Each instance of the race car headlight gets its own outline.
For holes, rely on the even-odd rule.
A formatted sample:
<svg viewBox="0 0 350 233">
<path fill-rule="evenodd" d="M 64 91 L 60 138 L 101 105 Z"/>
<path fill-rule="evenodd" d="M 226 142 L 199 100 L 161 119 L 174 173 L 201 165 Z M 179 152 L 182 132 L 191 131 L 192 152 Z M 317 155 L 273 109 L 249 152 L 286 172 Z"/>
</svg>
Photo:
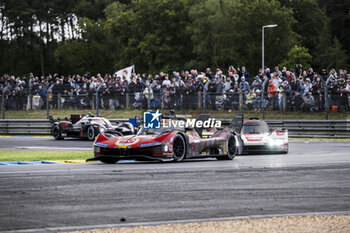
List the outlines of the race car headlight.
<svg viewBox="0 0 350 233">
<path fill-rule="evenodd" d="M 282 140 L 271 140 L 269 143 L 270 146 L 280 146 L 284 144 L 284 141 Z"/>
<path fill-rule="evenodd" d="M 163 152 L 167 152 L 169 149 L 169 142 L 166 142 L 162 144 L 162 150 Z"/>
</svg>

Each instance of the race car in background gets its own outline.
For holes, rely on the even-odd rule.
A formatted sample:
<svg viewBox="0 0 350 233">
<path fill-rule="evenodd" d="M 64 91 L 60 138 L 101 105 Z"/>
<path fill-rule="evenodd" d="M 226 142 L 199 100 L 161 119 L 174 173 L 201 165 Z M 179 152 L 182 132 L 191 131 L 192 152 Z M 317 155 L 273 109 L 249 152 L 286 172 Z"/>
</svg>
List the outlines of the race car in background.
<svg viewBox="0 0 350 233">
<path fill-rule="evenodd" d="M 265 121 L 256 119 L 251 119 L 244 122 L 241 131 L 241 138 L 244 144 L 243 151 L 246 153 L 252 152 L 251 153 L 269 152 L 288 153 L 288 130 L 284 128 L 280 129 L 270 129 L 268 125 Z"/>
<path fill-rule="evenodd" d="M 112 125 L 108 119 L 101 117 L 95 117 L 90 114 L 85 116 L 83 115 L 71 115 L 71 119 L 59 120 L 55 121 L 51 119 L 52 124 L 51 131 L 52 136 L 57 140 L 61 140 L 67 137 L 87 138 L 89 140 L 94 140 L 97 135 L 102 132 L 111 132 L 120 135 L 129 135 L 134 133 L 134 128 L 131 123 L 127 122 L 120 123 L 116 125 Z"/>
<path fill-rule="evenodd" d="M 229 126 L 217 130 L 210 136 L 203 136 L 204 128 L 178 127 L 173 126 L 167 127 L 162 127 L 154 129 L 146 129 L 142 125 L 136 135 L 123 136 L 109 132 L 101 132 L 96 139 L 94 143 L 94 157 L 86 161 L 99 161 L 112 164 L 124 159 L 171 161 L 181 161 L 184 159 L 213 157 L 219 160 L 232 160 L 238 154 L 242 154 L 242 142 L 236 130 L 241 128 L 243 123 L 243 116 L 238 113 Z M 170 121 L 186 121 L 186 119 L 169 116 L 169 119 L 162 118 L 163 125 Z M 204 121 L 210 119 L 209 114 L 200 114 L 195 121 Z"/>
</svg>

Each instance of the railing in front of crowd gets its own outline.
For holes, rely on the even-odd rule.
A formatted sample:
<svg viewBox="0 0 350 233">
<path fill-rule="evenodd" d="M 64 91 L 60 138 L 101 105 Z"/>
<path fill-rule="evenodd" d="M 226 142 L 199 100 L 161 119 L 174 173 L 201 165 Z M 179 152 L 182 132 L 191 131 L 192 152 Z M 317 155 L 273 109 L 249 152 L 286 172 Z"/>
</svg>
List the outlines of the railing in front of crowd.
<svg viewBox="0 0 350 233">
<path fill-rule="evenodd" d="M 88 109 L 95 110 L 98 116 L 98 109 L 120 110 L 127 109 L 186 109 L 193 110 L 198 109 L 204 112 L 211 110 L 219 110 L 268 111 L 276 110 L 285 112 L 290 111 L 319 112 L 339 112 L 350 111 L 350 97 L 349 93 L 343 92 L 328 92 L 325 96 L 324 92 L 306 93 L 300 93 L 295 91 L 285 92 L 265 92 L 264 96 L 259 92 L 252 92 L 252 93 L 235 90 L 231 90 L 226 93 L 194 92 L 189 93 L 185 91 L 176 93 L 166 92 L 158 92 L 146 91 L 133 93 L 125 92 L 118 93 L 114 95 L 98 93 L 94 92 L 81 94 L 65 93 L 54 94 L 50 93 L 46 96 L 33 95 L 13 96 L 9 95 L 5 96 L 1 95 L 1 106 L 3 119 L 5 119 L 5 112 L 8 110 L 37 110 L 42 109 L 47 111 L 47 118 L 49 115 L 49 111 L 53 109 Z"/>
</svg>

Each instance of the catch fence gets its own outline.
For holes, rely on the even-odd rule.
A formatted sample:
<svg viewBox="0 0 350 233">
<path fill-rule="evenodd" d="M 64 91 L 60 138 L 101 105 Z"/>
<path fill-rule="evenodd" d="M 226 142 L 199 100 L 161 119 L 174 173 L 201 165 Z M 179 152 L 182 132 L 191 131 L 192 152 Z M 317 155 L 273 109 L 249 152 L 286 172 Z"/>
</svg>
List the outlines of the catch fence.
<svg viewBox="0 0 350 233">
<path fill-rule="evenodd" d="M 187 92 L 170 94 L 165 92 L 148 94 L 141 93 L 125 93 L 114 95 L 102 95 L 94 93 L 88 94 L 50 94 L 46 97 L 42 97 L 38 95 L 29 95 L 20 97 L 2 96 L 1 100 L 2 118 L 5 119 L 7 110 L 36 110 L 43 109 L 47 111 L 47 119 L 50 110 L 55 109 L 59 110 L 64 109 L 90 109 L 98 114 L 99 109 L 117 110 L 132 109 L 137 109 L 188 110 L 201 110 L 205 112 L 208 110 L 228 111 L 232 110 L 266 112 L 264 111 L 301 112 L 325 112 L 327 117 L 328 111 L 337 112 L 350 112 L 350 94 L 343 92 L 321 93 L 302 94 L 293 92 L 257 93 L 252 94 L 239 91 L 232 91 L 227 93 L 210 93 L 206 92 L 186 93 Z"/>
</svg>

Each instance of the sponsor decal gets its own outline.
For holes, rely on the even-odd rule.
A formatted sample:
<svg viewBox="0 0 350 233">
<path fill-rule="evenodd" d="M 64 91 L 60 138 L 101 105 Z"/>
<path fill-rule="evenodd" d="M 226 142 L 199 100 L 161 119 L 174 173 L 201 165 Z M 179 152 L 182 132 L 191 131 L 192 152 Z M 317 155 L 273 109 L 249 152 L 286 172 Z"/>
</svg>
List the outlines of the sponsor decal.
<svg viewBox="0 0 350 233">
<path fill-rule="evenodd" d="M 149 112 L 151 111 L 144 112 L 144 117 L 143 115 L 144 122 L 143 127 L 147 129 L 159 129 L 161 126 L 161 112 L 160 114 L 158 109 L 156 112 Z"/>
<path fill-rule="evenodd" d="M 154 142 L 150 143 L 140 144 L 139 147 L 147 147 L 159 145 L 162 143 L 160 142 Z"/>
<path fill-rule="evenodd" d="M 108 144 L 97 142 L 96 141 L 95 145 L 101 147 L 106 147 L 104 148 L 108 147 Z"/>
<path fill-rule="evenodd" d="M 263 138 L 264 137 L 260 135 L 256 135 L 244 134 L 244 135 L 248 141 L 261 141 Z"/>
<path fill-rule="evenodd" d="M 122 138 L 117 141 L 116 141 L 115 145 L 119 147 L 125 147 L 136 144 L 137 143 L 140 141 L 140 138 L 136 137 L 133 137 L 129 138 Z"/>
</svg>

